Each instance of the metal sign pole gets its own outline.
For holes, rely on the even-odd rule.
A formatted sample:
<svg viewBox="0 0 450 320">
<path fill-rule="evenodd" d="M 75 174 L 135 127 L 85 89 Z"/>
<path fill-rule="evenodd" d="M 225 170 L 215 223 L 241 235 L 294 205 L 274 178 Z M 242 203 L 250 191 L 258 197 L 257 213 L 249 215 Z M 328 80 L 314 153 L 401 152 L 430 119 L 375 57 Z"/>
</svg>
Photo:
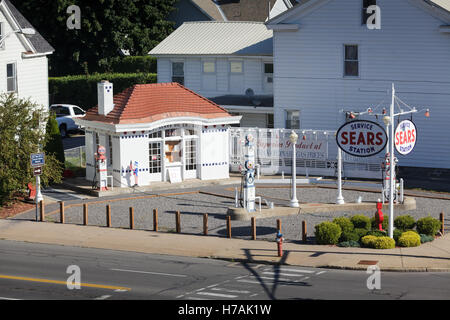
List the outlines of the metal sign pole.
<svg viewBox="0 0 450 320">
<path fill-rule="evenodd" d="M 338 180 L 338 194 L 336 202 L 336 204 L 344 204 L 345 202 L 342 193 L 342 152 L 340 148 L 338 146 L 337 163 L 338 161 L 337 168 L 338 172 L 337 176 Z"/>
<path fill-rule="evenodd" d="M 392 100 L 390 110 L 390 168 L 390 179 L 389 181 L 390 185 L 389 196 L 390 194 L 389 201 L 389 237 L 393 239 L 393 235 L 394 209 L 394 197 L 395 179 L 394 175 L 395 173 L 394 150 L 394 110 L 395 88 L 393 83 L 392 85 Z"/>
</svg>

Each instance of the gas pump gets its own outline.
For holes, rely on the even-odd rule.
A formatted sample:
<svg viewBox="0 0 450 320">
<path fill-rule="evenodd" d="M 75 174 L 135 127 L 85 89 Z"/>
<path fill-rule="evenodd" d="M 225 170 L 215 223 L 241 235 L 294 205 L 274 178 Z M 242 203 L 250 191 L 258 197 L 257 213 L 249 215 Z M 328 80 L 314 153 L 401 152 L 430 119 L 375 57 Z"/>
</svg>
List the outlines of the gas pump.
<svg viewBox="0 0 450 320">
<path fill-rule="evenodd" d="M 243 171 L 244 177 L 244 207 L 248 212 L 252 212 L 256 211 L 255 208 L 255 187 L 254 183 L 255 179 L 255 150 L 253 140 L 254 140 L 252 135 L 248 134 L 245 139 L 245 156 L 244 173 Z"/>
<path fill-rule="evenodd" d="M 390 173 L 390 154 L 388 153 L 387 152 L 385 158 L 382 163 L 383 185 L 383 199 L 389 200 L 390 194 L 390 178 L 391 180 Z M 396 164 L 398 163 L 398 159 L 394 156 L 394 189 L 395 189 L 393 193 L 394 199 L 393 198 L 394 202 L 397 198 L 398 190 L 398 184 L 396 178 Z"/>
<path fill-rule="evenodd" d="M 97 149 L 97 152 L 95 156 L 95 161 L 96 159 L 97 164 L 98 184 L 98 190 L 104 191 L 108 189 L 107 186 L 107 165 L 106 158 L 105 153 L 106 155 L 106 150 L 104 146 L 99 145 Z"/>
</svg>

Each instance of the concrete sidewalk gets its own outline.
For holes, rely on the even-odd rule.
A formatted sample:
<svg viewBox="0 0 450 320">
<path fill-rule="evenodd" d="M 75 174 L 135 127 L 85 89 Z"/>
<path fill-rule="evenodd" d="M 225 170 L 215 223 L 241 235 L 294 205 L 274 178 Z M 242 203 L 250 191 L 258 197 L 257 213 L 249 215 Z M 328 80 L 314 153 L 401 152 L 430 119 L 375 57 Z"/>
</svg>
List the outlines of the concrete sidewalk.
<svg viewBox="0 0 450 320">
<path fill-rule="evenodd" d="M 376 263 L 382 271 L 450 271 L 450 234 L 415 248 L 398 248 L 386 250 L 380 250 L 360 248 L 343 248 L 332 246 L 313 245 L 288 242 L 284 244 L 284 254 L 282 258 L 277 257 L 276 242 L 229 239 L 221 237 L 167 233 L 138 230 L 133 230 L 43 222 L 8 220 L 0 220 L 0 239 L 70 246 L 84 247 L 172 255 L 224 259 L 234 261 L 245 261 L 257 263 L 278 263 L 299 266 L 366 270 L 368 265 Z"/>
</svg>

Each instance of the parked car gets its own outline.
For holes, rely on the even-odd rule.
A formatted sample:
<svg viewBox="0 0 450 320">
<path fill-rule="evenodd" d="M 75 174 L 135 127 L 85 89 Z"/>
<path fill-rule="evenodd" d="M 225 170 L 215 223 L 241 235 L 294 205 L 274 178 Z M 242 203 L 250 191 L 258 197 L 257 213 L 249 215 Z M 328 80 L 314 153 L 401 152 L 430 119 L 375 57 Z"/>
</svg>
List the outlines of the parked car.
<svg viewBox="0 0 450 320">
<path fill-rule="evenodd" d="M 50 112 L 55 112 L 60 132 L 62 137 L 66 137 L 69 132 L 77 132 L 83 129 L 78 125 L 76 125 L 73 119 L 85 116 L 85 111 L 78 106 L 74 105 L 66 104 L 52 104 L 49 108 Z"/>
</svg>

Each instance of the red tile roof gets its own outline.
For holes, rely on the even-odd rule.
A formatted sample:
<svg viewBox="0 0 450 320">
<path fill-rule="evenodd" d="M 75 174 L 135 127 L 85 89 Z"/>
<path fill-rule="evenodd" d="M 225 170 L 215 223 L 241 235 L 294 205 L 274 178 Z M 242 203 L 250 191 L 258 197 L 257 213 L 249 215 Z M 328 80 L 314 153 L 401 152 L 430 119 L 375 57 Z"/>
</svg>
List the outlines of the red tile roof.
<svg viewBox="0 0 450 320">
<path fill-rule="evenodd" d="M 213 102 L 205 98 L 177 83 L 159 83 L 157 84 L 141 84 L 135 85 L 114 96 L 114 109 L 105 116 L 98 114 L 98 106 L 89 110 L 83 120 L 104 122 L 108 123 L 119 124 L 148 123 L 166 118 L 188 116 L 205 118 L 207 119 L 229 117 L 228 112 Z"/>
</svg>

